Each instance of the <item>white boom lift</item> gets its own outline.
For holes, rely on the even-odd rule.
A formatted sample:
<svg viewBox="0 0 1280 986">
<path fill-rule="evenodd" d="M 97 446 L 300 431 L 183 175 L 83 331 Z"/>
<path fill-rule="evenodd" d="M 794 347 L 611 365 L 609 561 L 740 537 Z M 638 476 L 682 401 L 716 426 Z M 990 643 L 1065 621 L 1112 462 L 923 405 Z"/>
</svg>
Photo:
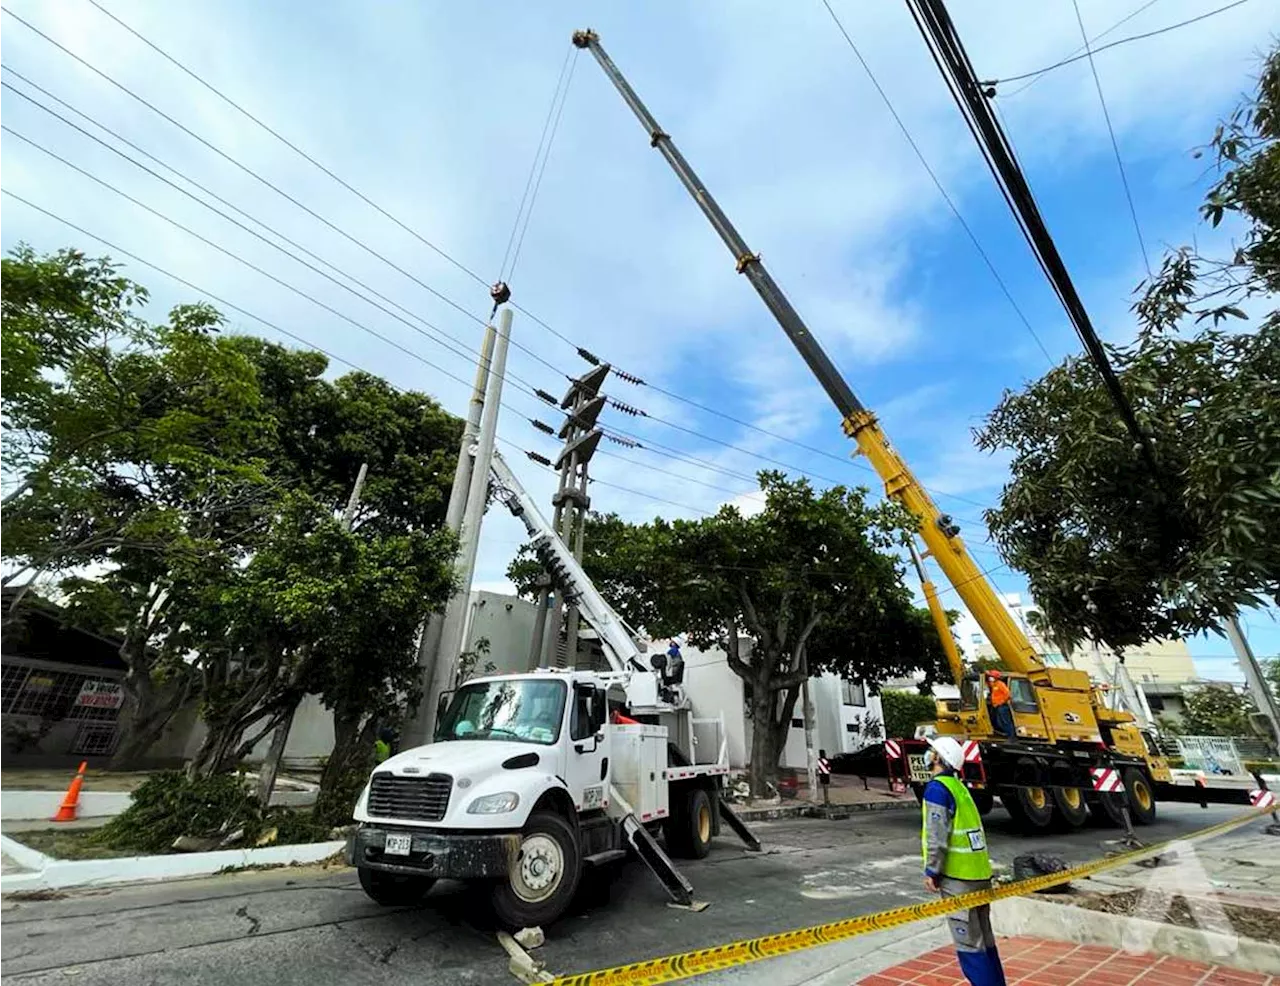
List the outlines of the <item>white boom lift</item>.
<svg viewBox="0 0 1280 986">
<path fill-rule="evenodd" d="M 397 905 L 420 900 L 438 878 L 491 882 L 494 911 L 502 923 L 514 928 L 552 923 L 570 905 L 584 869 L 624 859 L 629 847 L 647 864 L 677 903 L 692 904 L 692 888 L 669 856 L 704 857 L 723 820 L 755 852 L 761 845 L 720 797 L 728 765 L 722 717 L 697 720 L 682 687 L 682 670 L 656 656 L 648 667 L 635 641 L 499 454 L 494 453 L 490 468 L 491 492 L 526 526 L 533 548 L 556 584 L 598 634 L 611 670 L 548 669 L 474 678 L 443 697 L 433 742 L 398 754 L 376 767 L 353 812 L 358 825 L 347 850 L 366 893 L 380 903 Z M 662 830 L 666 852 L 652 836 Z"/>
</svg>

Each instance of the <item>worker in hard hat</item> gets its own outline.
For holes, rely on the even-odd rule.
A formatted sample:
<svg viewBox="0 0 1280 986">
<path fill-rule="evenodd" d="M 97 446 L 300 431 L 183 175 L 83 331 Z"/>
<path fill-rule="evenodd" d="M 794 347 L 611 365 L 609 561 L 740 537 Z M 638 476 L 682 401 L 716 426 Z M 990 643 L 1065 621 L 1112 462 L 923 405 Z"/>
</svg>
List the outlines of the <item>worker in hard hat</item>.
<svg viewBox="0 0 1280 986">
<path fill-rule="evenodd" d="M 1010 688 L 1004 681 L 1000 671 L 992 670 L 988 672 L 989 692 L 993 727 L 1010 739 L 1016 738 L 1016 729 L 1013 717 Z"/>
<path fill-rule="evenodd" d="M 953 737 L 930 737 L 926 759 L 933 777 L 923 790 L 922 848 L 925 888 L 948 898 L 991 887 L 992 870 L 980 814 L 962 778 L 964 758 L 961 746 Z M 973 986 L 1005 986 L 1006 981 L 991 925 L 989 904 L 948 915 L 948 922 L 962 972 Z"/>
</svg>

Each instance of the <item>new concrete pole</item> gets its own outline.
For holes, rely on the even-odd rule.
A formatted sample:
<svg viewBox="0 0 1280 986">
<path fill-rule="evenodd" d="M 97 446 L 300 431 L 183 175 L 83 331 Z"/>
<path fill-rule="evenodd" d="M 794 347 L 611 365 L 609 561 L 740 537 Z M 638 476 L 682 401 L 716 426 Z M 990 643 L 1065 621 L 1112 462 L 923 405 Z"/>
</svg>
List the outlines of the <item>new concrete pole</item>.
<svg viewBox="0 0 1280 986">
<path fill-rule="evenodd" d="M 1237 618 L 1233 617 L 1224 622 L 1226 631 L 1245 677 L 1247 687 L 1259 710 L 1268 720 L 1275 742 L 1280 743 L 1280 712 L 1277 708 L 1277 703 L 1268 686 L 1261 669 L 1242 630 Z"/>
<path fill-rule="evenodd" d="M 431 683 L 420 711 L 425 727 L 425 737 L 428 742 L 433 732 L 440 695 L 451 687 L 459 654 L 463 646 L 462 639 L 476 559 L 482 520 L 486 505 L 492 456 L 494 451 L 512 319 L 511 308 L 501 311 L 486 390 L 460 535 L 461 539 L 457 568 L 459 587 L 447 605 L 442 626 L 439 649 Z"/>
<path fill-rule="evenodd" d="M 490 323 L 485 330 L 467 416 L 461 438 L 454 478 L 446 510 L 445 527 L 456 534 L 460 533 L 473 469 L 472 448 L 477 441 L 496 337 L 496 329 Z M 439 658 L 444 618 L 443 611 L 430 614 L 421 636 L 418 656 L 419 680 L 425 697 L 430 690 Z M 416 710 L 405 727 L 403 748 L 423 745 L 431 740 L 425 700 Z"/>
</svg>

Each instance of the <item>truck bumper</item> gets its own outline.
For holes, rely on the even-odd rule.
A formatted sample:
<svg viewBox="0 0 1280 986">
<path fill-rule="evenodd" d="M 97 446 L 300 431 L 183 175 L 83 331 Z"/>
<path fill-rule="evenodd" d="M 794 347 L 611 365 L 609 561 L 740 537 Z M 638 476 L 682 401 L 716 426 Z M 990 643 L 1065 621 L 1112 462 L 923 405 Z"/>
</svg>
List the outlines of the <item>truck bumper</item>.
<svg viewBox="0 0 1280 986">
<path fill-rule="evenodd" d="M 507 877 L 520 845 L 519 833 L 438 833 L 403 827 L 362 824 L 350 838 L 347 847 L 347 860 L 352 865 L 395 874 L 469 880 Z M 387 833 L 411 836 L 411 852 L 407 855 L 390 855 L 383 852 Z"/>
</svg>

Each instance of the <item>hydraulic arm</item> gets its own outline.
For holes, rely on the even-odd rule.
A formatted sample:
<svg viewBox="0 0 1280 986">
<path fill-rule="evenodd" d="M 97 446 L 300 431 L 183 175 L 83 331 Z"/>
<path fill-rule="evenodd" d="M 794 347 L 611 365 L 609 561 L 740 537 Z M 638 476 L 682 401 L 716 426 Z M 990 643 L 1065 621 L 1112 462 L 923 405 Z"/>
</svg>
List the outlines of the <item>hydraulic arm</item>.
<svg viewBox="0 0 1280 986">
<path fill-rule="evenodd" d="M 592 54 L 650 136 L 650 142 L 663 156 L 735 258 L 736 270 L 746 276 L 837 408 L 845 433 L 854 439 L 884 483 L 886 492 L 919 520 L 919 533 L 929 555 L 934 559 L 1009 669 L 1034 675 L 1044 670 L 1037 654 L 967 550 L 951 517 L 941 512 L 889 442 L 873 413 L 864 407 L 761 262 L 760 256 L 754 254 L 699 178 L 600 45 L 596 32 L 588 30 L 574 33 L 572 43 Z M 952 641 L 935 592 L 929 602 L 946 645 Z M 947 654 L 954 664 L 958 662 L 953 643 Z"/>
<path fill-rule="evenodd" d="M 548 572 L 568 598 L 577 604 L 582 615 L 600 636 L 603 650 L 613 670 L 620 672 L 646 669 L 641 659 L 642 655 L 619 617 L 603 597 L 551 525 L 542 515 L 534 502 L 500 454 L 494 451 L 490 468 L 494 493 L 525 526 L 530 538 L 530 544 Z"/>
</svg>

